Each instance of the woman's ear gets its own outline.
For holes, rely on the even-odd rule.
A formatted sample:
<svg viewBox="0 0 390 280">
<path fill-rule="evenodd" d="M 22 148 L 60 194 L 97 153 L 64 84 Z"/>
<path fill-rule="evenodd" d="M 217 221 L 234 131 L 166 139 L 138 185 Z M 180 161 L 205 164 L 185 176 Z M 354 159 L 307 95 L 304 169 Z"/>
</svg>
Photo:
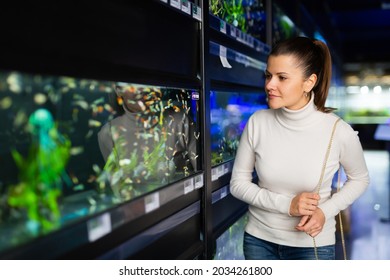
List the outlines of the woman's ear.
<svg viewBox="0 0 390 280">
<path fill-rule="evenodd" d="M 317 75 L 315 74 L 311 74 L 305 81 L 305 83 L 304 88 L 305 92 L 311 92 L 315 85 L 316 85 L 317 81 Z"/>
</svg>

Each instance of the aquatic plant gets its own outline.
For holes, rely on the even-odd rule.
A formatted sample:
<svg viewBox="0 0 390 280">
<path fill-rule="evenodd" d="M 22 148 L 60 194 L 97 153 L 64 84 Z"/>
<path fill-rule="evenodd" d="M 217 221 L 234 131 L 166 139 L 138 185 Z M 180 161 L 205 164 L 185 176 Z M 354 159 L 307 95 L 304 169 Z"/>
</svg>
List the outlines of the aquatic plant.
<svg viewBox="0 0 390 280">
<path fill-rule="evenodd" d="M 8 197 L 8 204 L 13 207 L 27 210 L 27 215 L 29 219 L 28 226 L 32 231 L 41 231 L 46 232 L 57 226 L 60 220 L 60 210 L 58 204 L 58 199 L 62 192 L 62 180 L 65 176 L 65 168 L 70 156 L 71 143 L 67 138 L 60 134 L 56 127 L 51 114 L 45 109 L 38 109 L 30 115 L 28 126 L 32 141 L 27 158 L 24 158 L 15 148 L 11 151 L 14 160 L 19 170 L 19 183 L 15 185 L 10 186 Z"/>
<path fill-rule="evenodd" d="M 229 23 L 240 29 L 244 32 L 247 32 L 248 27 L 247 27 L 245 15 L 245 11 L 242 2 L 244 1 L 242 0 L 227 0 L 223 2 L 224 10 L 224 20 Z"/>
<path fill-rule="evenodd" d="M 217 16 L 221 18 L 223 17 L 224 10 L 223 7 L 222 0 L 210 0 L 209 3 L 209 8 L 213 15 Z"/>
<path fill-rule="evenodd" d="M 116 198 L 120 200 L 127 200 L 152 190 L 153 186 L 152 183 L 158 181 L 159 184 L 165 182 L 175 168 L 173 162 L 168 159 L 166 155 L 166 134 L 161 132 L 161 127 L 158 123 L 154 130 L 154 137 L 150 141 L 149 145 L 144 145 L 148 141 L 145 139 L 135 146 L 131 146 L 129 142 L 129 137 L 124 134 L 120 134 L 116 132 L 117 128 L 112 126 L 111 134 L 120 136 L 115 137 L 115 144 L 110 154 L 107 159 L 102 172 L 98 177 L 98 181 L 101 189 L 105 189 L 107 183 L 112 190 Z"/>
</svg>

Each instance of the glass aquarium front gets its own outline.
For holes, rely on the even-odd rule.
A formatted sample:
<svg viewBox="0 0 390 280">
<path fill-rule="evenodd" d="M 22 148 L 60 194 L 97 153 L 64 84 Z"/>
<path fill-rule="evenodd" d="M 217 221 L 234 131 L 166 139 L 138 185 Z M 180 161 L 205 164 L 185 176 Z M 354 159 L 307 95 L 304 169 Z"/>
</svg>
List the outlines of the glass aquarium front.
<svg viewBox="0 0 390 280">
<path fill-rule="evenodd" d="M 265 27 L 266 23 L 265 0 L 209 0 L 209 7 L 210 13 L 219 18 L 239 29 L 241 31 L 263 42 L 266 42 L 266 31 Z"/>
<path fill-rule="evenodd" d="M 274 44 L 282 40 L 301 35 L 301 31 L 299 29 L 289 17 L 274 3 L 272 5 L 272 44 Z"/>
<path fill-rule="evenodd" d="M 248 219 L 247 214 L 245 214 L 233 224 L 222 234 L 217 238 L 216 243 L 216 251 L 214 256 L 214 260 L 244 260 L 243 247 L 243 240 L 245 228 Z"/>
<path fill-rule="evenodd" d="M 133 200 L 193 174 L 199 169 L 199 150 L 198 104 L 199 94 L 197 90 L 146 85 L 114 81 L 102 81 L 61 76 L 53 76 L 7 71 L 1 71 L 0 76 L 0 114 L 1 118 L 0 141 L 0 246 L 0 252 L 62 228 L 72 223 L 108 209 L 116 205 Z"/>
<path fill-rule="evenodd" d="M 268 108 L 265 92 L 245 92 L 211 91 L 210 95 L 211 141 L 212 165 L 215 166 L 228 161 L 234 159 L 237 150 L 240 137 L 248 119 L 255 111 Z"/>
</svg>

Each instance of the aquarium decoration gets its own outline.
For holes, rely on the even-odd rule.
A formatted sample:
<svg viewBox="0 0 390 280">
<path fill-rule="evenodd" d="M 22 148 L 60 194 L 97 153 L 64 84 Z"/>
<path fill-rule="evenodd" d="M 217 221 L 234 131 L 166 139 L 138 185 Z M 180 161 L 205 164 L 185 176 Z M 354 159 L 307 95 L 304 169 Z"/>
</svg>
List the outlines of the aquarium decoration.
<svg viewBox="0 0 390 280">
<path fill-rule="evenodd" d="M 27 210 L 28 222 L 28 227 L 33 231 L 41 231 L 46 232 L 58 226 L 60 218 L 60 210 L 58 204 L 58 200 L 61 195 L 63 181 L 69 181 L 65 172 L 65 168 L 69 159 L 71 145 L 69 140 L 58 132 L 51 114 L 47 109 L 38 109 L 29 116 L 28 131 L 30 132 L 32 140 L 28 156 L 26 159 L 16 150 L 12 150 L 12 155 L 19 170 L 19 183 L 9 187 L 8 202 L 11 207 L 21 208 Z"/>
</svg>

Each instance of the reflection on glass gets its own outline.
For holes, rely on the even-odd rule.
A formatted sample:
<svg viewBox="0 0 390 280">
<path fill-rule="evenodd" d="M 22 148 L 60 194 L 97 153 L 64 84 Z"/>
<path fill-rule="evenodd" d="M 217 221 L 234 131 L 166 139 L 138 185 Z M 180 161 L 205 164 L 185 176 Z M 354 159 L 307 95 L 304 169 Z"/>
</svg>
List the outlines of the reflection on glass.
<svg viewBox="0 0 390 280">
<path fill-rule="evenodd" d="M 198 114 L 197 103 L 198 93 L 194 90 L 150 86 L 109 81 L 102 81 L 4 71 L 0 73 L 0 116 L 2 120 L 0 127 L 0 230 L 0 252 L 8 248 L 22 244 L 34 238 L 51 232 L 87 216 L 106 210 L 120 203 L 134 199 L 192 174 L 199 168 L 198 147 L 199 129 L 197 124 Z"/>
<path fill-rule="evenodd" d="M 211 138 L 212 166 L 234 159 L 237 150 L 240 137 L 247 121 L 254 112 L 268 107 L 265 93 L 232 92 L 216 91 L 211 91 L 210 95 L 211 119 Z"/>
<path fill-rule="evenodd" d="M 216 260 L 244 260 L 243 249 L 243 238 L 245 226 L 247 222 L 247 215 L 245 214 L 225 231 L 222 235 L 217 238 L 216 243 L 216 252 L 214 258 Z"/>
<path fill-rule="evenodd" d="M 291 19 L 274 3 L 272 5 L 272 17 L 273 21 L 272 30 L 272 43 L 274 44 L 279 41 L 300 35 L 301 35 L 301 32 Z"/>
<path fill-rule="evenodd" d="M 103 173 L 99 180 L 108 182 L 116 196 L 126 200 L 155 189 L 162 184 L 166 184 L 194 172 L 197 160 L 196 145 L 197 134 L 193 122 L 187 113 L 191 108 L 187 101 L 189 93 L 183 90 L 176 90 L 166 91 L 163 98 L 163 91 L 159 88 L 132 84 L 116 83 L 112 99 L 115 107 L 121 114 L 105 124 L 98 133 L 99 147 L 106 162 Z"/>
<path fill-rule="evenodd" d="M 266 29 L 265 31 L 266 16 L 264 4 L 264 0 L 209 0 L 209 5 L 210 13 L 216 16 L 239 29 L 240 30 L 263 42 L 267 41 L 266 40 Z"/>
</svg>

